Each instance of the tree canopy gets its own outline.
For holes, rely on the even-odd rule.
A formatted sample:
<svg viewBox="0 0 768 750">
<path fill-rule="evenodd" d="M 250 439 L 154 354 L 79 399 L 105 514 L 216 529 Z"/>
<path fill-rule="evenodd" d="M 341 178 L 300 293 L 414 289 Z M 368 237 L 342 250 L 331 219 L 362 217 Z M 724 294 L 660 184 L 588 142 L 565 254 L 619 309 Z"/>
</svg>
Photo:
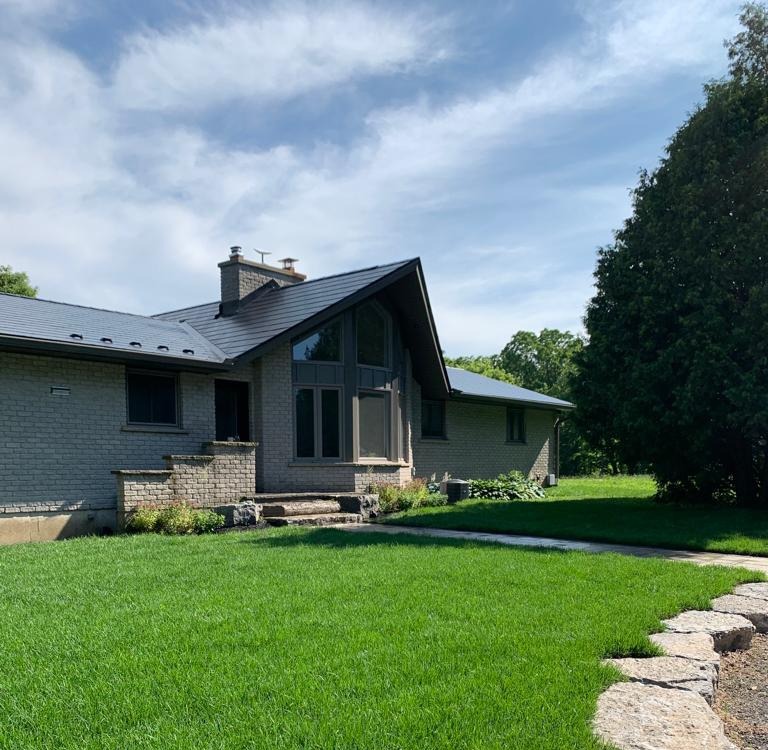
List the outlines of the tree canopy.
<svg viewBox="0 0 768 750">
<path fill-rule="evenodd" d="M 748 4 L 740 14 L 743 29 L 728 45 L 730 75 L 705 86 L 705 101 L 675 133 L 657 170 L 642 173 L 633 197 L 633 212 L 610 246 L 600 249 L 595 275 L 596 289 L 585 320 L 590 342 L 576 358 L 579 371 L 573 386 L 581 429 L 594 446 L 610 436 L 624 461 L 648 461 L 665 495 L 685 500 L 736 499 L 742 504 L 768 503 L 768 210 L 768 14 L 762 5 Z"/>
<path fill-rule="evenodd" d="M 14 272 L 10 266 L 6 265 L 0 265 L 0 293 L 6 293 L 34 297 L 37 295 L 37 288 L 32 286 L 26 273 L 20 272 Z"/>
</svg>

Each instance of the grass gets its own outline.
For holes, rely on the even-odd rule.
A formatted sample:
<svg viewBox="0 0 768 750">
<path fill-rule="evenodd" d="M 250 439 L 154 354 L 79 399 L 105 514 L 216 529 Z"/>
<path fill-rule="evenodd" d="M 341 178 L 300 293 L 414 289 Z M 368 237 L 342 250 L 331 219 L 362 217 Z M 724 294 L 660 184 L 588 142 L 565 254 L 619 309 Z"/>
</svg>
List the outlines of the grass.
<svg viewBox="0 0 768 750">
<path fill-rule="evenodd" d="M 385 523 L 543 536 L 686 549 L 768 556 L 768 511 L 741 508 L 667 505 L 653 502 L 655 487 L 652 478 L 642 476 L 562 479 L 559 486 L 547 490 L 548 499 L 516 502 L 473 500 L 442 508 L 426 508 L 386 517 Z"/>
<path fill-rule="evenodd" d="M 656 560 L 506 548 L 495 545 L 375 534 L 353 535 L 340 530 L 284 530 L 179 538 L 150 535 L 15 546 L 0 551 L 0 748 L 57 750 L 194 749 L 402 749 L 599 748 L 588 727 L 598 695 L 618 674 L 599 663 L 603 655 L 652 653 L 646 633 L 659 628 L 659 619 L 684 609 L 705 607 L 711 598 L 756 575 L 741 570 L 697 567 Z"/>
</svg>

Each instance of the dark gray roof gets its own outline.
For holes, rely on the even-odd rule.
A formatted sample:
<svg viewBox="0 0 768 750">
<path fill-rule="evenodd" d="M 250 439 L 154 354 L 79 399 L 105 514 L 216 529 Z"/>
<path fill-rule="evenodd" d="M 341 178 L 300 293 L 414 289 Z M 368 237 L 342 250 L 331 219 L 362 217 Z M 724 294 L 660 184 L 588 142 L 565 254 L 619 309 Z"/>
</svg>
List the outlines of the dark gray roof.
<svg viewBox="0 0 768 750">
<path fill-rule="evenodd" d="M 569 402 L 551 397 L 540 393 L 459 368 L 453 367 L 446 367 L 452 391 L 456 391 L 458 395 L 493 400 L 501 400 L 543 407 L 550 407 L 554 409 L 571 409 L 575 406 Z"/>
<path fill-rule="evenodd" d="M 246 302 L 235 315 L 219 316 L 219 302 L 159 314 L 155 318 L 166 321 L 185 321 L 232 358 L 244 355 L 318 315 L 383 281 L 417 264 L 413 259 L 311 280 L 289 286 L 274 288 L 256 295 L 250 302 Z"/>
<path fill-rule="evenodd" d="M 4 345 L 45 344 L 64 346 L 71 348 L 128 353 L 160 359 L 175 359 L 194 362 L 221 363 L 226 357 L 217 347 L 188 325 L 142 316 L 0 293 L 0 339 Z"/>
</svg>

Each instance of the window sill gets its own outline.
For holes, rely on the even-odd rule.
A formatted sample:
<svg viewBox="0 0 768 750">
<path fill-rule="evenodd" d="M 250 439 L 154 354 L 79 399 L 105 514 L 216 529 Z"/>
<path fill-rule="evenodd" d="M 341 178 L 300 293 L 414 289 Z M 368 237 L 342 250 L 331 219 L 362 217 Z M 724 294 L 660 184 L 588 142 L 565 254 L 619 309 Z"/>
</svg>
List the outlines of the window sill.
<svg viewBox="0 0 768 750">
<path fill-rule="evenodd" d="M 508 440 L 504 443 L 508 445 L 522 446 L 527 445 L 527 441 L 512 441 Z"/>
<path fill-rule="evenodd" d="M 178 427 L 155 425 L 145 425 L 128 424 L 120 426 L 121 431 L 126 432 L 152 433 L 157 434 L 173 434 L 184 435 L 189 434 L 189 431 Z"/>
</svg>

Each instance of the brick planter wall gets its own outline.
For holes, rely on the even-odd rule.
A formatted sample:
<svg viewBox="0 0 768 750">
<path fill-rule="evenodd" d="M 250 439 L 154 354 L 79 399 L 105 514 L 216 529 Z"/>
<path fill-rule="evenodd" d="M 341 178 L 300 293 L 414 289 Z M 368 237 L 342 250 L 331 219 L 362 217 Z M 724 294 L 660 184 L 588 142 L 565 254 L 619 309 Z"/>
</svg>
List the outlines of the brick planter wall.
<svg viewBox="0 0 768 750">
<path fill-rule="evenodd" d="M 117 470 L 113 472 L 117 479 L 117 520 L 120 527 L 124 526 L 127 516 L 138 507 L 145 504 L 166 505 L 183 500 L 195 506 L 212 508 L 238 502 L 241 498 L 252 496 L 255 491 L 255 443 L 229 442 L 209 442 L 204 445 L 205 454 L 196 455 L 172 455 L 164 456 L 167 468 L 163 470 Z"/>
</svg>

